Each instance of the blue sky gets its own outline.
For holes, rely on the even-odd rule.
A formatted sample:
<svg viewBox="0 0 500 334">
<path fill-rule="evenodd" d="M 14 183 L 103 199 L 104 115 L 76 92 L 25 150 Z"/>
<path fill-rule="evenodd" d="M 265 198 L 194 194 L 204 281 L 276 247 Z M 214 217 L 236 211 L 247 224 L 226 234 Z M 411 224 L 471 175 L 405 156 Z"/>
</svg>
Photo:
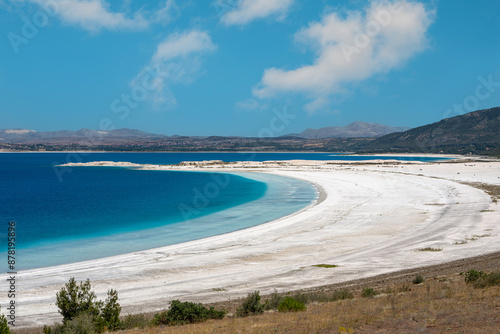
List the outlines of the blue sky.
<svg viewBox="0 0 500 334">
<path fill-rule="evenodd" d="M 279 135 L 328 126 L 345 126 L 355 120 L 399 126 L 415 127 L 466 112 L 500 105 L 500 2 L 496 0 L 386 1 L 268 0 L 144 1 L 132 0 L 0 0 L 0 129 L 22 128 L 40 131 L 90 129 L 132 128 L 169 135 Z"/>
</svg>

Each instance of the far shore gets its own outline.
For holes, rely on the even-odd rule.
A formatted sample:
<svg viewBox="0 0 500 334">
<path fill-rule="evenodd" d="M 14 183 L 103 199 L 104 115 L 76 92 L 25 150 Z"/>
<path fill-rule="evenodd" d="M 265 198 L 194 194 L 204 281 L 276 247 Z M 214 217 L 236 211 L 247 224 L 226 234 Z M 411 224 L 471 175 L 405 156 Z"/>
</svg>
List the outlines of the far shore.
<svg viewBox="0 0 500 334">
<path fill-rule="evenodd" d="M 151 312 L 164 309 L 170 300 L 177 299 L 209 303 L 242 297 L 255 289 L 267 294 L 274 290 L 285 291 L 313 288 L 433 265 L 499 252 L 500 216 L 498 193 L 500 186 L 500 162 L 463 160 L 455 163 L 443 162 L 426 163 L 379 160 L 361 164 L 302 160 L 298 161 L 238 162 L 234 163 L 208 162 L 173 165 L 143 165 L 124 163 L 95 162 L 84 164 L 70 164 L 66 166 L 119 166 L 137 169 L 165 171 L 169 170 L 267 173 L 296 178 L 315 184 L 322 195 L 316 204 L 289 216 L 244 230 L 185 243 L 90 261 L 52 267 L 21 271 L 17 274 L 21 283 L 18 301 L 23 317 L 18 324 L 25 327 L 49 324 L 60 319 L 55 306 L 55 294 L 71 276 L 79 280 L 90 279 L 100 299 L 111 287 L 119 292 L 123 313 Z M 332 269 L 313 267 L 317 264 L 330 264 L 338 266 Z M 434 252 L 422 251 L 429 248 L 439 250 Z M 7 302 L 2 295 L 0 303 Z"/>
<path fill-rule="evenodd" d="M 469 155 L 451 154 L 429 153 L 367 153 L 345 152 L 326 152 L 320 151 L 316 152 L 304 151 L 95 151 L 91 150 L 51 151 L 30 151 L 4 150 L 0 149 L 0 153 L 86 153 L 153 153 L 229 153 L 240 153 L 245 154 L 254 153 L 285 154 L 289 153 L 292 154 L 296 153 L 307 154 L 328 154 L 354 156 L 397 156 L 420 157 L 441 157 L 446 158 L 467 159 L 490 158 L 489 156 Z"/>
</svg>

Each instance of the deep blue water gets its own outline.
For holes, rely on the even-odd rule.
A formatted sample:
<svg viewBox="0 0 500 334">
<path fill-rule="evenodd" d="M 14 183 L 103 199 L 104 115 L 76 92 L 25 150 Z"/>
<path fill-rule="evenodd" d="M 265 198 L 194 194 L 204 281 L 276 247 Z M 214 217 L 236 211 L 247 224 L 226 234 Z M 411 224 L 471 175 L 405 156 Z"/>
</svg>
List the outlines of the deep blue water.
<svg viewBox="0 0 500 334">
<path fill-rule="evenodd" d="M 358 157 L 338 156 L 326 153 L 83 153 L 1 153 L 0 161 L 0 238 L 4 239 L 0 245 L 5 246 L 8 221 L 15 221 L 17 225 L 17 270 L 54 265 L 143 250 L 197 239 L 245 228 L 266 222 L 294 212 L 312 203 L 317 194 L 313 186 L 305 182 L 282 177 L 250 173 L 225 174 L 219 173 L 164 171 L 146 171 L 123 168 L 97 167 L 84 167 L 62 168 L 55 165 L 68 162 L 109 161 L 125 161 L 137 163 L 172 164 L 184 161 L 217 160 L 231 161 L 252 160 L 257 161 L 299 159 L 322 160 L 348 159 L 363 160 Z M 0 250 L 0 258 L 6 258 L 5 247 Z M 5 272 L 6 260 L 0 267 Z M 370 155 L 369 159 L 379 158 Z"/>
</svg>

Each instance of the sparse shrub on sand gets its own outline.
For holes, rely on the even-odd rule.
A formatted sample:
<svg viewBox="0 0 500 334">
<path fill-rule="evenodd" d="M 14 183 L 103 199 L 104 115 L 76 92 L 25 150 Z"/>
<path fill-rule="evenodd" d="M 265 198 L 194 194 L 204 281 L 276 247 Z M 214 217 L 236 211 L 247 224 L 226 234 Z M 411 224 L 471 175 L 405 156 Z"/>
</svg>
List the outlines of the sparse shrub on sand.
<svg viewBox="0 0 500 334">
<path fill-rule="evenodd" d="M 313 267 L 324 268 L 334 268 L 338 267 L 338 265 L 326 264 L 315 264 L 317 265 L 313 265 Z"/>
<path fill-rule="evenodd" d="M 285 297 L 281 302 L 278 307 L 278 311 L 281 312 L 293 312 L 304 311 L 307 309 L 304 303 L 301 302 L 291 297 Z"/>
<path fill-rule="evenodd" d="M 414 284 L 419 284 L 424 282 L 424 277 L 422 275 L 418 275 L 414 278 L 413 283 Z"/>
<path fill-rule="evenodd" d="M 421 248 L 417 249 L 418 251 L 427 252 L 437 252 L 442 251 L 442 248 L 424 247 L 426 248 Z"/>
<path fill-rule="evenodd" d="M 261 314 L 263 313 L 265 308 L 265 304 L 261 304 L 260 301 L 261 299 L 259 291 L 255 291 L 253 292 L 248 294 L 246 298 L 243 302 L 240 308 L 237 309 L 236 315 L 240 317 L 243 317 L 251 315 Z"/>
</svg>

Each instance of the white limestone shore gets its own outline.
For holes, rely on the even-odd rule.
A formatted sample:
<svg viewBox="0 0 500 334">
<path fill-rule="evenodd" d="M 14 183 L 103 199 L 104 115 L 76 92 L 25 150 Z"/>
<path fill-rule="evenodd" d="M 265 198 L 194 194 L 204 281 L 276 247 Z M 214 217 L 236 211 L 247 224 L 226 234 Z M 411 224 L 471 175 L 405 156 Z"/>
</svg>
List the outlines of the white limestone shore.
<svg viewBox="0 0 500 334">
<path fill-rule="evenodd" d="M 172 299 L 206 302 L 220 301 L 243 296 L 255 289 L 267 294 L 273 290 L 286 291 L 335 283 L 399 270 L 424 266 L 500 251 L 500 207 L 486 192 L 462 182 L 500 185 L 500 162 L 432 163 L 417 163 L 377 161 L 362 164 L 321 161 L 291 161 L 287 162 L 242 162 L 226 164 L 220 162 L 186 163 L 174 166 L 141 165 L 126 163 L 98 162 L 86 164 L 68 164 L 61 168 L 71 168 L 82 165 L 103 166 L 117 166 L 153 170 L 211 170 L 223 172 L 253 171 L 298 178 L 319 185 L 323 194 L 317 204 L 294 214 L 256 227 L 191 242 L 95 260 L 19 272 L 17 276 L 17 326 L 32 326 L 52 323 L 60 320 L 55 303 L 56 293 L 71 276 L 81 281 L 89 278 L 100 299 L 104 299 L 107 289 L 117 289 L 124 314 L 164 309 Z M 426 247 L 441 248 L 440 252 L 424 252 L 417 249 Z M 317 268 L 313 264 L 336 264 L 337 268 Z M 9 302 L 2 294 L 0 301 L 2 306 Z"/>
</svg>

